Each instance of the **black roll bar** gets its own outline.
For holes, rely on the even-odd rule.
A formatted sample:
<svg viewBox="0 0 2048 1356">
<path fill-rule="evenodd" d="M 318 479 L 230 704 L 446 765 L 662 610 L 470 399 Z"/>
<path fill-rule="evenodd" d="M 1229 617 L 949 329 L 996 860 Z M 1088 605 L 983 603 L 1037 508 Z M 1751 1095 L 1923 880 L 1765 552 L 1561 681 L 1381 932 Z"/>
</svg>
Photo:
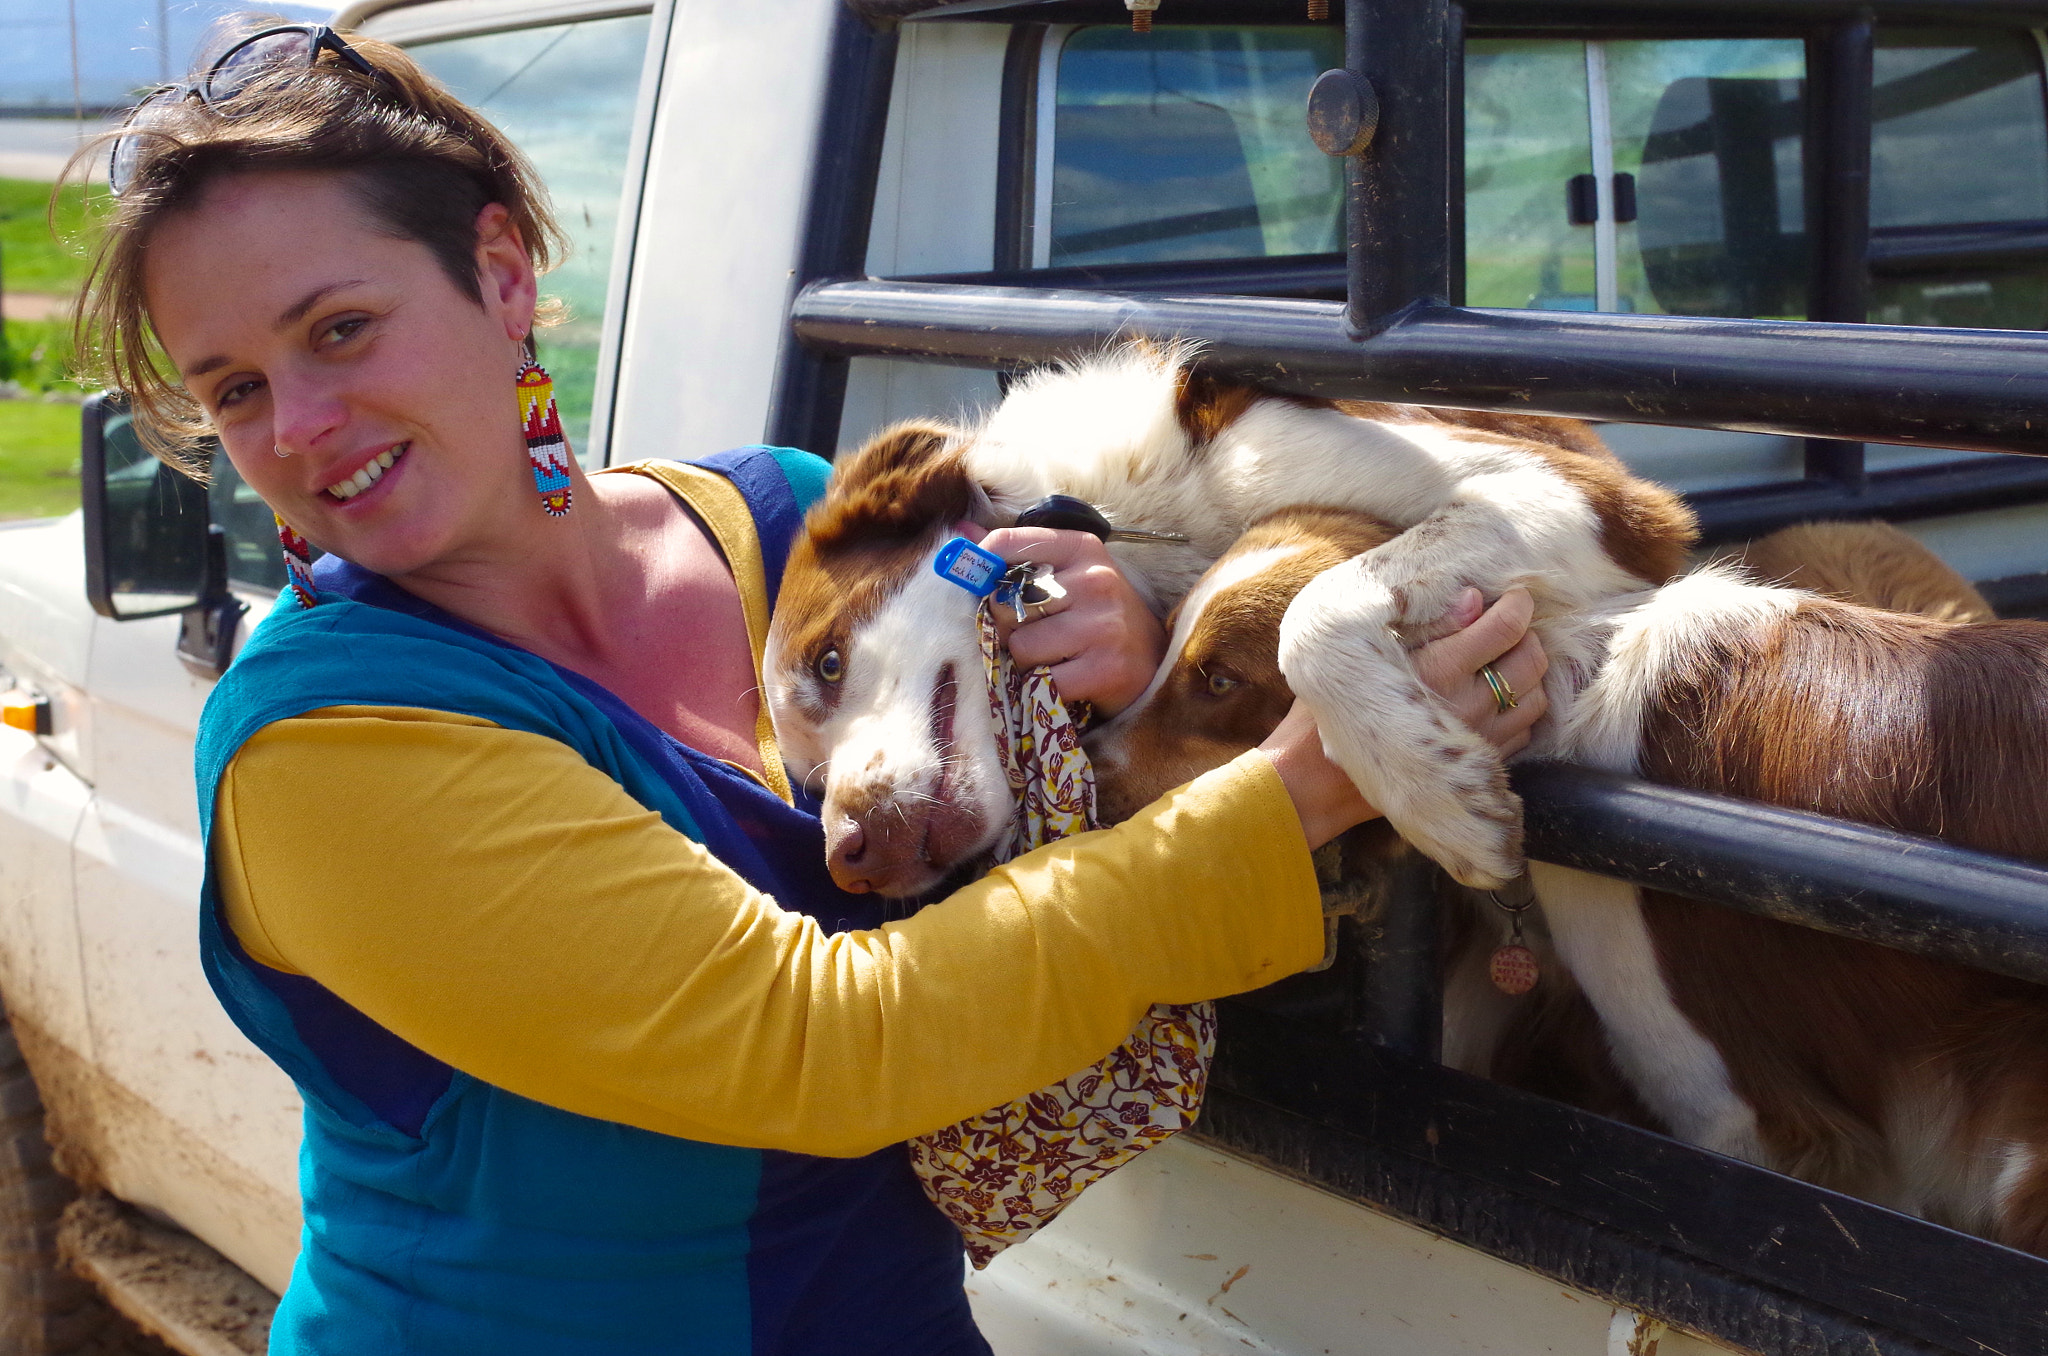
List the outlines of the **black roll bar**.
<svg viewBox="0 0 2048 1356">
<path fill-rule="evenodd" d="M 2048 5 L 2039 0 L 1473 0 L 1469 7 L 1473 23 L 1541 29 L 1576 29 L 1617 23 L 1679 23 L 1703 27 L 1735 21 L 1794 25 L 1836 21 L 1872 10 L 1881 21 L 1939 26 L 1994 25 L 2003 27 L 2048 26 Z M 1122 23 L 1128 16 L 1122 0 L 847 0 L 851 7 L 877 23 L 909 18 L 919 22 L 1076 23 Z M 1301 0 L 1170 0 L 1161 22 L 1295 24 L 1305 23 Z"/>
<path fill-rule="evenodd" d="M 1746 912 L 2037 983 L 2048 984 L 2048 868 L 1960 848 L 1938 840 L 1564 764 L 1530 763 L 1514 768 L 1513 785 L 1524 798 L 1529 856 Z"/>
<path fill-rule="evenodd" d="M 1377 98 L 1378 126 L 1366 151 L 1346 157 L 1347 348 L 1359 338 L 1377 333 L 1411 308 L 1447 305 L 1451 299 L 1453 201 L 1462 201 L 1462 139 L 1452 135 L 1462 124 L 1463 14 L 1446 0 L 1407 0 L 1404 4 L 1348 5 L 1344 30 L 1346 71 Z"/>
<path fill-rule="evenodd" d="M 1807 316 L 1815 321 L 1864 322 L 1867 318 L 1875 25 L 1871 10 L 1865 8 L 1833 22 L 1807 39 L 1806 146 L 1810 264 Z M 1865 451 L 1860 443 L 1829 439 L 1807 439 L 1804 451 L 1806 477 L 1856 494 L 1865 486 Z"/>
<path fill-rule="evenodd" d="M 1202 367 L 1293 394 L 1360 399 L 1973 450 L 2048 455 L 2048 333 L 1415 305 L 1379 322 L 1368 339 L 1352 338 L 1344 307 L 1330 302 L 1226 296 L 1167 296 L 882 280 L 816 282 L 798 295 L 791 315 L 797 335 L 817 352 L 836 355 L 868 354 L 997 369 L 1059 361 L 1124 336 L 1192 339 L 1204 345 Z"/>
</svg>

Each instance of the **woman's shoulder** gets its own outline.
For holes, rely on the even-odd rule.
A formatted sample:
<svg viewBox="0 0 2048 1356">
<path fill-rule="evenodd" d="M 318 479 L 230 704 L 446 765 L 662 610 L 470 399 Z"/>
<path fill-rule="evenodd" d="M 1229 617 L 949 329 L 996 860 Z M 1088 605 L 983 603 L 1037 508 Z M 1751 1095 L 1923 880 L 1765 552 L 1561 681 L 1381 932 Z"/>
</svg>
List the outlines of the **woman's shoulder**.
<svg viewBox="0 0 2048 1356">
<path fill-rule="evenodd" d="M 610 469 L 661 476 L 666 468 L 681 467 L 713 472 L 731 482 L 746 496 L 757 517 L 773 511 L 786 496 L 798 514 L 805 512 L 823 496 L 831 469 L 830 461 L 800 449 L 763 445 L 752 445 L 692 459 L 650 459 L 621 465 Z"/>
<path fill-rule="evenodd" d="M 774 459 L 789 482 L 801 509 L 806 510 L 823 497 L 830 475 L 831 463 L 822 457 L 794 448 L 770 447 L 765 449 Z"/>
<path fill-rule="evenodd" d="M 199 736 L 200 766 L 225 762 L 257 728 L 319 709 L 343 706 L 401 708 L 448 713 L 575 741 L 576 728 L 589 722 L 586 706 L 558 671 L 535 655 L 426 619 L 323 591 L 316 607 L 298 607 L 286 595 L 255 632 L 215 687 L 202 714 Z"/>
<path fill-rule="evenodd" d="M 643 461 L 615 468 L 656 478 L 692 509 L 712 532 L 737 571 L 741 560 L 759 557 L 760 615 L 765 620 L 766 607 L 779 592 L 782 572 L 809 508 L 824 495 L 831 464 L 809 453 L 788 447 L 748 446 L 689 461 Z"/>
</svg>

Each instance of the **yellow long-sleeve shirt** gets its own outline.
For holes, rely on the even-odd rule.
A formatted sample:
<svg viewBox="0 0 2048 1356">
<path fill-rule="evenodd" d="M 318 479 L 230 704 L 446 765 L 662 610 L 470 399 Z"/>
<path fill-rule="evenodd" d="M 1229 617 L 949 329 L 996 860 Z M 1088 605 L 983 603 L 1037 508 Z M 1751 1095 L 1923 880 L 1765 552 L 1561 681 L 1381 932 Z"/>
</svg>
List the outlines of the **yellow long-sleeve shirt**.
<svg viewBox="0 0 2048 1356">
<path fill-rule="evenodd" d="M 850 1157 L 953 1122 L 1081 1069 L 1118 1044 L 1147 1005 L 1241 993 L 1312 964 L 1323 946 L 1317 886 L 1295 810 L 1268 761 L 1256 751 L 1170 794 L 1128 823 L 1034 851 L 904 922 L 831 936 L 804 914 L 784 911 L 561 742 L 460 715 L 408 708 L 335 707 L 267 725 L 240 748 L 219 784 L 212 846 L 226 920 L 258 963 L 307 976 L 419 1049 L 490 1084 L 574 1112 L 707 1142 Z M 741 546 L 718 512 L 701 512 L 733 560 Z M 302 810 L 309 786 L 322 789 L 317 817 Z"/>
</svg>

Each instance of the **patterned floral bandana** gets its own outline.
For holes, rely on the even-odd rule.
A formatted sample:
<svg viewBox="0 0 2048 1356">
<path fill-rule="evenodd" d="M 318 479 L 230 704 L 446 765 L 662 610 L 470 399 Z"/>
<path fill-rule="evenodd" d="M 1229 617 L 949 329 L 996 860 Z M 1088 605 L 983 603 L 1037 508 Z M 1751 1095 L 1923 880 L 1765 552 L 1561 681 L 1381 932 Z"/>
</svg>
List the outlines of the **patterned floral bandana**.
<svg viewBox="0 0 2048 1356">
<path fill-rule="evenodd" d="M 1100 1062 L 1035 1093 L 910 1142 L 911 1161 L 927 1195 L 957 1225 L 976 1269 L 1051 1221 L 1081 1191 L 1141 1152 L 1194 1123 L 1200 1107 L 1216 1039 L 1213 1004 L 1153 1006 L 1123 1043 Z M 988 602 L 979 615 L 980 642 L 1000 758 L 1005 763 L 1016 806 L 1010 830 L 996 851 L 999 862 L 1095 825 L 1095 785 L 1076 722 L 1058 697 L 1047 668 L 1019 671 L 1001 645 Z"/>
</svg>

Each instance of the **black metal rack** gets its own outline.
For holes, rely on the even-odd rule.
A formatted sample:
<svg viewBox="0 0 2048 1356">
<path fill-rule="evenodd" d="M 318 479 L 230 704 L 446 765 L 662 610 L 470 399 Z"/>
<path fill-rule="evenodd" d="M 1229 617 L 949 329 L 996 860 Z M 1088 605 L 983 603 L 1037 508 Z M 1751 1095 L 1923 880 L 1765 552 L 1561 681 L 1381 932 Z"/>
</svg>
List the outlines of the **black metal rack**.
<svg viewBox="0 0 2048 1356">
<path fill-rule="evenodd" d="M 924 10 L 918 22 L 1121 22 L 1116 0 L 982 0 L 946 5 L 856 0 L 840 17 L 840 65 L 820 130 L 821 163 L 770 436 L 823 450 L 835 445 L 848 358 L 867 354 L 1003 370 L 1049 361 L 1127 334 L 1202 340 L 1204 366 L 1288 392 L 1787 434 L 1807 439 L 1806 480 L 1696 498 L 1711 539 L 1733 539 L 1817 516 L 1907 516 L 2047 498 L 2048 334 L 1862 325 L 1870 243 L 1868 194 L 1873 24 L 2048 24 L 2048 7 L 2000 0 L 1828 1 L 1472 0 L 1346 0 L 1346 70 L 1378 94 L 1379 128 L 1347 173 L 1348 258 L 1050 270 L 888 281 L 860 278 L 896 32 L 855 12 Z M 2048 1262 L 1437 1066 L 1433 887 L 1416 871 L 1369 957 L 1373 988 L 1338 1014 L 1282 999 L 1231 1007 L 1203 1134 L 1287 1172 L 1669 1322 L 1751 1350 L 1776 1353 L 2048 1353 Z M 1456 304 L 1462 175 L 1459 100 L 1464 32 L 1478 22 L 1520 30 L 1763 24 L 1803 34 L 1818 98 L 1809 100 L 1808 218 L 1825 223 L 1809 277 L 1809 322 L 1471 309 Z M 1518 769 L 1533 857 L 2029 980 L 2048 983 L 2048 870 L 1834 820 L 1552 765 Z M 1301 22 L 1299 0 L 1168 0 L 1160 21 Z M 2018 454 L 1866 476 L 1861 445 L 1871 441 Z"/>
</svg>

